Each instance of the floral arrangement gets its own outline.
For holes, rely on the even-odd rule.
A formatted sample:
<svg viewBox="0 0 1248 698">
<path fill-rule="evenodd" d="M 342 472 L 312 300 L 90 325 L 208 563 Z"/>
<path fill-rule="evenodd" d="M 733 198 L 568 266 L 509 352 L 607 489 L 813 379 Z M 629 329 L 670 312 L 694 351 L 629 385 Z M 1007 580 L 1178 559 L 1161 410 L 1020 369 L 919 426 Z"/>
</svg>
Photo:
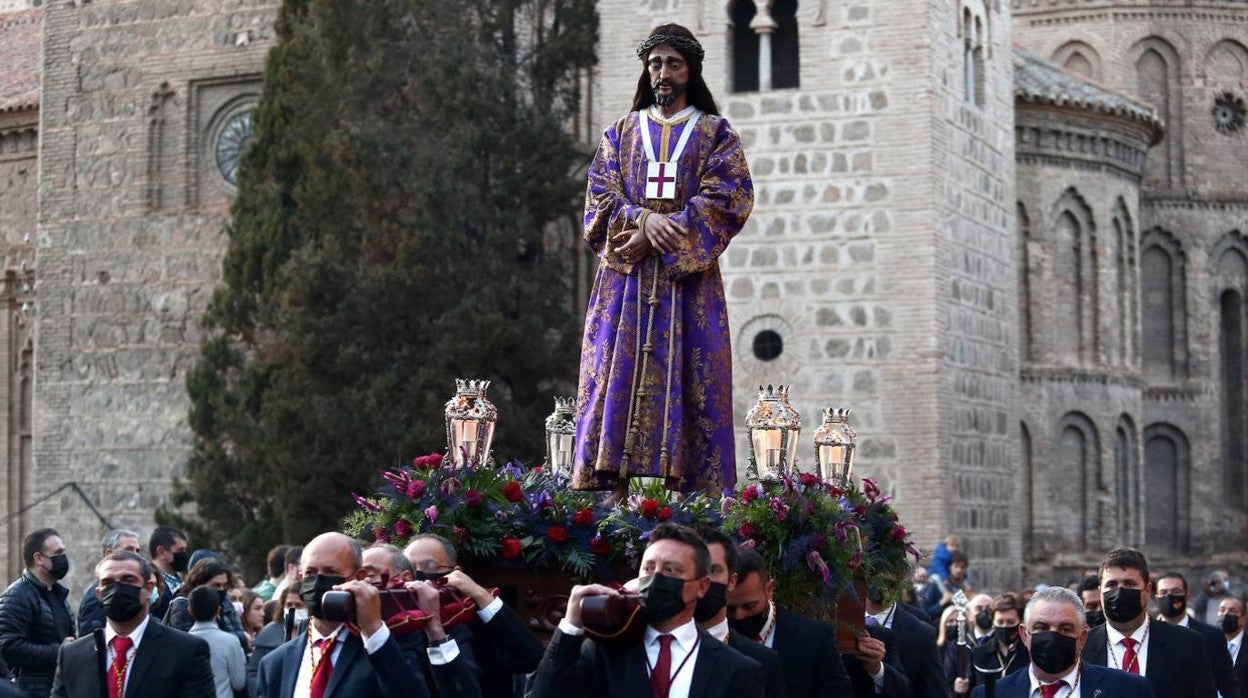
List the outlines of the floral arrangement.
<svg viewBox="0 0 1248 698">
<path fill-rule="evenodd" d="M 853 579 L 884 574 L 901 579 L 909 568 L 906 554 L 919 555 L 886 498 L 871 479 L 863 480 L 863 489 L 834 487 L 807 473 L 778 481 L 744 485 L 723 499 L 668 491 L 659 483 L 635 487 L 624 500 L 609 504 L 605 494 L 571 490 L 567 478 L 512 462 L 499 469 L 474 463 L 456 469 L 440 454 L 417 457 L 410 466 L 382 471 L 383 485 L 371 496 L 352 494 L 359 507 L 344 520 L 344 530 L 352 536 L 403 545 L 417 533 L 437 533 L 454 542 L 463 557 L 528 568 L 563 570 L 578 581 L 612 579 L 614 569 L 636 570 L 650 530 L 666 520 L 698 528 L 720 528 L 762 554 L 776 582 L 776 598 L 783 604 L 815 611 L 832 605 L 843 587 Z"/>
</svg>

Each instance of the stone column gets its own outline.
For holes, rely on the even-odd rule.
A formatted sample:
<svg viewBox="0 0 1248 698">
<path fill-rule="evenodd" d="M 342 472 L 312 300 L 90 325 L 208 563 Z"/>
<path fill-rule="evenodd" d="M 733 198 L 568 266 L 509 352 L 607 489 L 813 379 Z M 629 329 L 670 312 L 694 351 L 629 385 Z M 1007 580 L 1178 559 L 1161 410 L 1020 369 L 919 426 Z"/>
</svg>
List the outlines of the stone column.
<svg viewBox="0 0 1248 698">
<path fill-rule="evenodd" d="M 757 13 L 751 21 L 749 27 L 759 35 L 759 90 L 764 92 L 772 89 L 772 60 L 771 37 L 778 27 L 777 23 L 770 14 L 771 0 L 754 0 L 757 8 Z"/>
</svg>

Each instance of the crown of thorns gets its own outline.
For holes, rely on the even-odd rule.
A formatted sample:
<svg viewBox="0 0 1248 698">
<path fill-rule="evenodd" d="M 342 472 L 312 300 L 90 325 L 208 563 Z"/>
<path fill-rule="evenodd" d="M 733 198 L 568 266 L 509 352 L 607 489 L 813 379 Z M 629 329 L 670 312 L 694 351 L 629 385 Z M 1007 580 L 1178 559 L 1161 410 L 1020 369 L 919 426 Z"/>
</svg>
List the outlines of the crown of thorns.
<svg viewBox="0 0 1248 698">
<path fill-rule="evenodd" d="M 655 47 L 661 45 L 670 46 L 681 53 L 688 59 L 695 59 L 700 62 L 705 53 L 703 48 L 697 40 L 688 37 L 663 34 L 653 34 L 640 43 L 637 49 L 637 54 L 640 59 L 645 61 L 650 51 Z"/>
</svg>

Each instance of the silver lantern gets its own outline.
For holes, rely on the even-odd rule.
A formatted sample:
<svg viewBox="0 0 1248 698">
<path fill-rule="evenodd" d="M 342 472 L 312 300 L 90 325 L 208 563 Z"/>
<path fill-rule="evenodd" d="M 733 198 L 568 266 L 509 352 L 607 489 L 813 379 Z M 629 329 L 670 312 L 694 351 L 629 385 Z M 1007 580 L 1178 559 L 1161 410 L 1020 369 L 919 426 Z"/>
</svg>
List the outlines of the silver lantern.
<svg viewBox="0 0 1248 698">
<path fill-rule="evenodd" d="M 497 419 L 497 410 L 487 396 L 490 381 L 456 379 L 456 395 L 446 403 L 445 412 L 448 454 L 453 467 L 463 467 L 469 464 L 484 465 L 489 463 L 491 446 Z"/>
<path fill-rule="evenodd" d="M 824 408 L 822 423 L 814 435 L 816 459 L 816 472 L 825 483 L 841 487 L 847 487 L 851 479 L 856 445 L 856 433 L 849 423 L 850 409 L 842 408 Z"/>
<path fill-rule="evenodd" d="M 788 386 L 774 386 L 759 387 L 758 401 L 747 414 L 746 421 L 750 445 L 750 461 L 747 471 L 747 479 L 769 481 L 796 473 L 796 450 L 802 425 L 800 415 L 788 400 Z"/>
<path fill-rule="evenodd" d="M 546 443 L 546 467 L 552 474 L 566 478 L 571 478 L 576 429 L 575 412 L 575 399 L 555 397 L 555 410 L 545 419 Z"/>
</svg>

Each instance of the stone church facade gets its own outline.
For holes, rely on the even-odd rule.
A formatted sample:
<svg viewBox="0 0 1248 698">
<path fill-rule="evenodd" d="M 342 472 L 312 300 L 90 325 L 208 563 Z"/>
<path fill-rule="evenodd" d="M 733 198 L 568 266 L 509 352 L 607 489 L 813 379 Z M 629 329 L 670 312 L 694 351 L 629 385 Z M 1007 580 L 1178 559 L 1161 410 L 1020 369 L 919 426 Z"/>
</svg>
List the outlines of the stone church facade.
<svg viewBox="0 0 1248 698">
<path fill-rule="evenodd" d="M 924 548 L 948 533 L 961 536 L 984 583 L 1010 585 L 1084 567 L 1111 544 L 1133 543 L 1184 569 L 1245 562 L 1234 553 L 1248 523 L 1244 319 L 1248 275 L 1244 111 L 1248 50 L 1236 39 L 1248 18 L 1248 4 L 1223 0 L 1132 3 L 1104 0 L 774 0 L 600 0 L 599 65 L 586 77 L 587 99 L 573 130 L 591 149 L 602 130 L 626 110 L 641 67 L 632 50 L 653 24 L 671 20 L 692 27 L 707 48 L 706 77 L 723 110 L 741 135 L 757 182 L 756 212 L 722 262 L 733 330 L 735 403 L 742 419 L 760 383 L 789 383 L 810 437 L 822 406 L 852 407 L 861 439 L 858 472 L 881 479 Z M 0 0 L 0 60 L 23 69 L 0 74 L 0 366 L 0 427 L 7 471 L 0 481 L 1 551 L 10 577 L 21 567 L 16 544 L 24 530 L 54 522 L 65 533 L 80 574 L 95 557 L 106 522 L 147 532 L 189 450 L 184 379 L 200 340 L 198 319 L 218 278 L 236 156 L 247 140 L 266 50 L 272 45 L 276 0 Z M 814 460 L 807 442 L 798 464 Z"/>
</svg>

